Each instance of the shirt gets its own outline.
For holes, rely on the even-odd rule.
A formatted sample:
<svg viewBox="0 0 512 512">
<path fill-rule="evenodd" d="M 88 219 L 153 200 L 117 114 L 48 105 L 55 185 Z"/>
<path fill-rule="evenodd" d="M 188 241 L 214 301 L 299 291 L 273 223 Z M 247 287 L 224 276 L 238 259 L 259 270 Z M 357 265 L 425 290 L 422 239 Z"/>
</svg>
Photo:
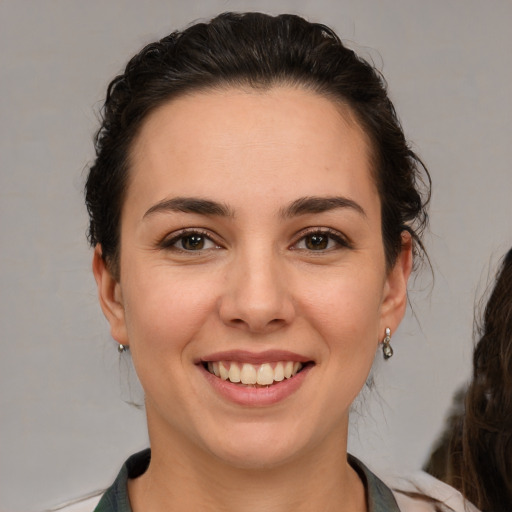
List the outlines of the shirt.
<svg viewBox="0 0 512 512">
<path fill-rule="evenodd" d="M 460 493 L 448 485 L 421 471 L 404 474 L 386 474 L 386 485 L 361 462 L 349 454 L 348 459 L 351 465 L 357 472 L 365 486 L 369 512 L 478 512 L 475 506 L 464 500 Z M 78 499 L 53 509 L 52 512 L 104 512 L 132 512 L 127 491 L 128 478 L 135 478 L 145 472 L 149 464 L 151 456 L 149 449 L 131 456 L 123 466 L 113 485 L 100 497 L 100 493 L 95 493 L 89 497 Z"/>
<path fill-rule="evenodd" d="M 131 456 L 122 467 L 115 481 L 102 497 L 94 512 L 132 512 L 127 491 L 127 483 L 129 478 L 135 478 L 143 474 L 146 470 L 149 464 L 152 452 L 148 449 Z M 369 512 L 400 512 L 396 501 L 392 491 L 375 475 L 361 462 L 350 454 L 348 457 L 349 462 L 361 479 L 365 487 Z"/>
</svg>

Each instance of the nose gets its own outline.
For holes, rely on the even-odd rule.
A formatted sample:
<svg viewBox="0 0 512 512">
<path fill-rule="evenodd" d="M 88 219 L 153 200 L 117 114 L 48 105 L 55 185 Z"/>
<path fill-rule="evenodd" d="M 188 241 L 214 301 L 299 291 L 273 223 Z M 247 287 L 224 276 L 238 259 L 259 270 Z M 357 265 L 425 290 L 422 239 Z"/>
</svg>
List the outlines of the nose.
<svg viewBox="0 0 512 512">
<path fill-rule="evenodd" d="M 295 316 L 295 310 L 291 290 L 291 285 L 283 264 L 279 262 L 279 256 L 270 254 L 266 253 L 257 253 L 241 255 L 233 261 L 227 270 L 226 286 L 220 300 L 219 313 L 222 321 L 227 325 L 253 333 L 268 333 L 273 332 L 290 324 Z"/>
</svg>

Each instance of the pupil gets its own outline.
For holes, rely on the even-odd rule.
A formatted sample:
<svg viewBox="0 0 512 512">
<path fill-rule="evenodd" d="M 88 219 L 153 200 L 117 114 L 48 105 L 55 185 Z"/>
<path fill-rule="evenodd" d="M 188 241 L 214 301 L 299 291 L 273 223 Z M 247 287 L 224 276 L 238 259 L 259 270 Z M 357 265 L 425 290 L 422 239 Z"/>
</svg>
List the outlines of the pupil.
<svg viewBox="0 0 512 512">
<path fill-rule="evenodd" d="M 308 237 L 306 241 L 306 245 L 308 249 L 315 250 L 322 250 L 327 248 L 328 244 L 328 237 L 324 235 L 320 234 L 315 234 Z"/>
<path fill-rule="evenodd" d="M 204 244 L 204 237 L 201 235 L 192 235 L 185 237 L 182 242 L 182 245 L 184 249 L 189 250 L 199 250 L 203 248 Z"/>
</svg>

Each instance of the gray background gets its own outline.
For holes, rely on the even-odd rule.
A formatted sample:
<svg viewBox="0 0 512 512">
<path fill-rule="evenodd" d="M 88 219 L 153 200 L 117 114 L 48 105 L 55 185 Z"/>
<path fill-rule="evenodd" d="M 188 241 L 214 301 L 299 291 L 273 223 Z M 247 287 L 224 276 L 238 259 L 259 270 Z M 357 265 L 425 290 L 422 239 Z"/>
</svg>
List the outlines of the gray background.
<svg viewBox="0 0 512 512">
<path fill-rule="evenodd" d="M 411 298 L 417 319 L 410 314 L 394 338 L 395 357 L 385 365 L 379 360 L 375 369 L 377 388 L 358 403 L 350 449 L 375 468 L 419 468 L 440 426 L 454 390 L 469 377 L 473 307 L 498 259 L 512 243 L 511 163 L 512 3 L 508 0 L 477 1 L 463 0 L 416 0 L 216 1 L 188 2 L 157 0 L 134 1 L 0 0 L 0 379 L 0 510 L 33 512 L 108 485 L 127 455 L 147 445 L 143 413 L 124 401 L 141 398 L 127 360 L 120 360 L 98 306 L 85 236 L 87 222 L 82 197 L 84 169 L 93 156 L 91 138 L 97 125 L 96 114 L 108 82 L 143 44 L 197 19 L 227 10 L 292 11 L 331 25 L 384 72 L 406 133 L 430 168 L 435 186 L 431 212 L 432 233 L 426 240 L 436 274 L 434 287 L 427 271 L 414 284 Z"/>
</svg>

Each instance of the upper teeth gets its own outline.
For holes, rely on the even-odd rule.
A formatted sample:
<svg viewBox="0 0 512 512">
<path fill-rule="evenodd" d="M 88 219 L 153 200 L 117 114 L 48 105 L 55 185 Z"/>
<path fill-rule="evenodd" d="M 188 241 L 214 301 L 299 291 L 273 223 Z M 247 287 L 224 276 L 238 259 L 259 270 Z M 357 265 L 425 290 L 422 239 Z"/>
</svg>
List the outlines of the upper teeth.
<svg viewBox="0 0 512 512">
<path fill-rule="evenodd" d="M 265 385 L 269 385 L 275 382 L 280 382 L 286 378 L 290 378 L 296 374 L 303 366 L 300 362 L 285 361 L 274 363 L 264 363 L 260 365 L 255 365 L 248 363 L 242 363 L 221 361 L 219 362 L 207 362 L 208 371 L 216 376 L 234 383 L 240 383 L 248 385 L 254 384 Z"/>
</svg>

